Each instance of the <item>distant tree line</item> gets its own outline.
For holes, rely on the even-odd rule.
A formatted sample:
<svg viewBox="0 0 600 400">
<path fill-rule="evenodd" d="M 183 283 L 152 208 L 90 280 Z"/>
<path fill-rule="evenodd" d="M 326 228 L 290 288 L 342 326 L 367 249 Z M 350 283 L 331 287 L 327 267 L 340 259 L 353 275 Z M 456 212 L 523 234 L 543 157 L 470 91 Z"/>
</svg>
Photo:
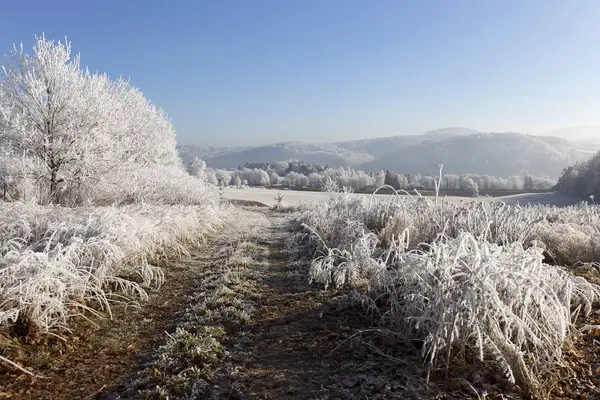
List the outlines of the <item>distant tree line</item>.
<svg viewBox="0 0 600 400">
<path fill-rule="evenodd" d="M 285 176 L 287 173 L 294 172 L 307 176 L 313 173 L 321 173 L 330 168 L 331 166 L 305 162 L 301 160 L 289 160 L 289 161 L 270 163 L 253 163 L 247 162 L 244 167 L 238 167 L 238 171 L 245 168 L 250 169 L 261 169 L 269 171 L 274 171 L 281 176 Z"/>
<path fill-rule="evenodd" d="M 317 164 L 311 164 L 301 161 L 292 160 L 273 163 L 248 163 L 243 167 L 233 170 L 211 169 L 206 167 L 206 163 L 197 158 L 188 164 L 188 170 L 191 175 L 201 178 L 212 184 L 227 186 L 282 186 L 292 188 L 321 188 L 328 180 L 332 180 L 341 186 L 349 187 L 355 190 L 372 190 L 386 184 L 398 190 L 434 190 L 437 176 L 416 174 L 404 174 L 391 171 L 381 171 L 374 173 L 343 167 L 334 168 Z M 453 191 L 468 191 L 475 195 L 488 191 L 503 190 L 547 190 L 552 188 L 556 182 L 548 178 L 530 176 L 528 173 L 523 176 L 497 177 L 488 175 L 466 174 L 462 175 L 450 174 L 443 174 L 439 189 Z"/>
<path fill-rule="evenodd" d="M 590 198 L 596 202 L 600 197 L 600 151 L 586 161 L 577 163 L 564 169 L 556 185 L 556 190 L 563 193 L 575 195 L 582 198 Z"/>
</svg>

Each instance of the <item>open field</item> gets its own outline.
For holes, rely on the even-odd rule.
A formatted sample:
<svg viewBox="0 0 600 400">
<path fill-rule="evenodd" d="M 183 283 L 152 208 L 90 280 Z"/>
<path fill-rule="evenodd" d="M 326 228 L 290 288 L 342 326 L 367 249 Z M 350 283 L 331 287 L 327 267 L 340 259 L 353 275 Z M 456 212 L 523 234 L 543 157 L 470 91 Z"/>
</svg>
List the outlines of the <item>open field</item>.
<svg viewBox="0 0 600 400">
<path fill-rule="evenodd" d="M 268 206 L 273 206 L 276 202 L 275 198 L 280 192 L 284 197 L 284 205 L 289 206 L 297 206 L 304 202 L 319 201 L 317 202 L 325 201 L 329 198 L 329 194 L 324 192 L 304 191 L 284 190 L 280 191 L 262 188 L 247 188 L 239 189 L 230 187 L 225 189 L 224 198 L 231 200 L 235 200 L 254 201 L 262 203 Z M 576 204 L 579 200 L 570 196 L 553 193 L 536 193 L 532 194 L 523 194 L 500 197 L 461 197 L 451 196 L 445 197 L 445 200 L 456 205 L 462 201 L 502 201 L 508 204 L 533 204 L 564 206 Z M 390 195 L 384 194 L 374 196 L 379 199 L 389 199 Z M 370 197 L 370 194 L 357 194 L 350 195 L 354 196 Z"/>
</svg>

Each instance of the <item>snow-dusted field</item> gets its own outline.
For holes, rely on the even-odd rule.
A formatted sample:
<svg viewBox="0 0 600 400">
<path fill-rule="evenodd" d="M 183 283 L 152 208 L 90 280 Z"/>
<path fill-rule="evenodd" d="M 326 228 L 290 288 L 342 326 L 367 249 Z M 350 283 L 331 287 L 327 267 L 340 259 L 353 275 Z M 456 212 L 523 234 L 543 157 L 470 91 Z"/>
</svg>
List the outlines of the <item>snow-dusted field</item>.
<svg viewBox="0 0 600 400">
<path fill-rule="evenodd" d="M 269 206 L 273 206 L 276 202 L 275 198 L 280 192 L 284 197 L 284 205 L 291 206 L 298 205 L 303 202 L 312 201 L 326 201 L 330 196 L 324 192 L 317 192 L 286 190 L 279 191 L 270 189 L 260 188 L 243 188 L 239 189 L 230 187 L 225 189 L 224 198 L 231 200 L 237 200 L 254 201 L 262 203 Z M 452 203 L 458 203 L 462 201 L 503 201 L 509 204 L 537 204 L 563 206 L 575 204 L 579 201 L 572 197 L 551 193 L 545 194 L 524 194 L 501 197 L 478 197 L 480 198 L 450 196 L 445 199 Z M 384 194 L 375 196 L 378 198 L 388 199 L 389 195 Z M 368 194 L 352 194 L 352 196 L 372 196 Z"/>
</svg>

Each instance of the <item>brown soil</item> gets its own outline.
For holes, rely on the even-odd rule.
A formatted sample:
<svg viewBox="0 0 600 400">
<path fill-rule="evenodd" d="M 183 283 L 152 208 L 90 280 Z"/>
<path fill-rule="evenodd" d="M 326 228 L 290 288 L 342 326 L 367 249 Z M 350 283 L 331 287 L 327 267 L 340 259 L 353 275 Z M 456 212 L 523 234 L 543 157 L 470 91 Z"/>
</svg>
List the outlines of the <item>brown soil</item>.
<svg viewBox="0 0 600 400">
<path fill-rule="evenodd" d="M 211 244 L 198 248 L 189 259 L 179 260 L 164 266 L 165 283 L 160 289 L 151 291 L 149 301 L 143 304 L 141 308 L 120 305 L 112 307 L 113 319 L 93 319 L 94 324 L 81 320 L 75 321 L 72 327 L 73 332 L 65 336 L 66 342 L 50 336 L 30 337 L 24 340 L 8 339 L 6 331 L 0 339 L 3 349 L 0 354 L 20 364 L 38 376 L 34 378 L 0 362 L 0 398 L 21 399 L 71 399 L 100 398 L 104 392 L 120 384 L 125 376 L 135 370 L 141 359 L 154 351 L 165 338 L 165 331 L 169 331 L 179 312 L 185 308 L 185 296 L 193 290 L 197 271 L 215 260 L 210 260 Z"/>
<path fill-rule="evenodd" d="M 368 325 L 368 319 L 355 309 L 347 308 L 345 299 L 352 293 L 332 290 L 326 291 L 308 283 L 306 262 L 291 262 L 285 254 L 283 237 L 288 226 L 282 223 L 280 215 L 269 213 L 274 222 L 261 243 L 270 249 L 267 266 L 254 265 L 262 292 L 256 317 L 248 324 L 240 327 L 224 344 L 232 355 L 225 370 L 236 373 L 219 375 L 215 383 L 219 388 L 218 398 L 289 399 L 372 398 L 388 398 L 394 391 L 397 396 L 409 390 L 407 384 L 410 379 L 406 374 L 394 382 L 399 363 L 384 359 L 358 344 L 363 340 L 373 340 L 373 334 L 360 335 L 358 331 Z M 419 378 L 418 358 L 411 349 L 404 345 L 395 348 L 397 352 L 403 353 L 405 364 L 411 364 L 411 375 L 417 383 Z"/>
<path fill-rule="evenodd" d="M 240 200 L 230 199 L 232 200 L 227 200 L 228 203 L 239 206 L 248 206 L 253 207 L 251 206 L 260 207 L 269 207 L 269 206 L 263 203 L 257 201 L 245 200 Z"/>
</svg>

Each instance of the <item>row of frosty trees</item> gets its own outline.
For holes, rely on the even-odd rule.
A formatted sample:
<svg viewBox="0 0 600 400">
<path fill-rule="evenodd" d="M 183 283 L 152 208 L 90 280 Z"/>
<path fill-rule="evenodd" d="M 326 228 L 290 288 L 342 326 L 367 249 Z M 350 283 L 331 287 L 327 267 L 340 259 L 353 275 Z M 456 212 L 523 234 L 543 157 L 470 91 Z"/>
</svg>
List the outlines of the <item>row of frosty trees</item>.
<svg viewBox="0 0 600 400">
<path fill-rule="evenodd" d="M 413 174 L 404 174 L 391 171 L 382 171 L 375 173 L 369 173 L 358 169 L 340 167 L 335 168 L 293 160 L 270 163 L 258 163 L 258 167 L 248 162 L 246 167 L 235 170 L 212 169 L 207 167 L 206 162 L 196 157 L 187 164 L 187 169 L 190 175 L 215 185 L 252 186 L 269 186 L 282 185 L 286 187 L 301 188 L 322 188 L 328 180 L 334 180 L 338 185 L 358 190 L 373 190 L 385 184 L 397 189 L 410 190 L 417 188 L 429 190 L 435 190 L 437 177 L 429 175 Z M 551 179 L 543 177 L 536 177 L 528 175 L 503 177 L 474 174 L 444 174 L 439 184 L 442 190 L 454 190 L 471 191 L 477 195 L 479 191 L 510 190 L 549 190 L 557 183 Z"/>
<path fill-rule="evenodd" d="M 106 194 L 122 183 L 132 171 L 151 170 L 153 166 L 181 168 L 176 146 L 174 129 L 162 111 L 149 102 L 140 91 L 123 79 L 112 80 L 106 74 L 92 73 L 81 68 L 79 56 L 72 56 L 70 43 L 49 41 L 43 36 L 37 37 L 31 53 L 25 53 L 22 46 L 13 48 L 2 71 L 0 83 L 0 198 L 34 201 L 43 204 L 53 203 L 68 205 L 88 204 L 110 199 Z"/>
<path fill-rule="evenodd" d="M 575 195 L 582 198 L 590 198 L 597 203 L 600 198 L 600 151 L 587 160 L 565 168 L 557 183 L 556 187 L 559 191 Z"/>
</svg>

